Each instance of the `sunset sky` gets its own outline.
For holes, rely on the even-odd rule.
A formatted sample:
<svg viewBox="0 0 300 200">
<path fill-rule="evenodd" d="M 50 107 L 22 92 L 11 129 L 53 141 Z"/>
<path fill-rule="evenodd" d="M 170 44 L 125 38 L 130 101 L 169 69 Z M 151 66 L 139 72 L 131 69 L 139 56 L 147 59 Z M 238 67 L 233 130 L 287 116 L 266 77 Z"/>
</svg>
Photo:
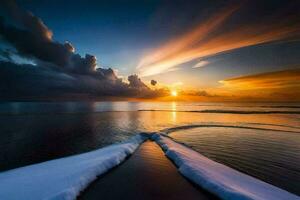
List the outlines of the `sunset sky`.
<svg viewBox="0 0 300 200">
<path fill-rule="evenodd" d="M 15 1 L 5 0 L 0 3 L 0 67 L 0 99 L 46 99 L 99 98 L 103 97 L 156 99 L 167 100 L 194 100 L 217 101 L 227 100 L 258 101 L 300 101 L 300 1 L 293 0 L 247 1 L 219 1 L 215 0 L 183 1 L 95 1 L 23 0 Z M 171 95 L 176 91 L 177 95 Z"/>
</svg>

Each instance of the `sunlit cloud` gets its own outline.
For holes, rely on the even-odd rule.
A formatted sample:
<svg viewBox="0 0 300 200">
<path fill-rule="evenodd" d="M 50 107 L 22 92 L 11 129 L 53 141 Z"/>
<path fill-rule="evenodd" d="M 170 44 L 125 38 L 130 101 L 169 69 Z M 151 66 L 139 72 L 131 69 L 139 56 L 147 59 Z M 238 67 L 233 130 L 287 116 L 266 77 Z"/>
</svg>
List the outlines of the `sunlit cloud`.
<svg viewBox="0 0 300 200">
<path fill-rule="evenodd" d="M 142 76 L 147 76 L 156 74 L 161 73 L 168 70 L 175 66 L 168 64 L 159 64 L 160 61 L 168 60 L 177 55 L 191 48 L 190 46 L 194 45 L 204 39 L 210 32 L 214 30 L 226 20 L 233 12 L 237 10 L 237 6 L 225 10 L 219 14 L 212 17 L 191 31 L 180 37 L 172 40 L 142 58 L 137 67 L 137 68 Z M 184 63 L 185 62 L 180 62 L 177 64 Z"/>
<path fill-rule="evenodd" d="M 179 81 L 177 82 L 176 82 L 172 84 L 171 83 L 171 87 L 178 87 L 183 85 L 183 82 Z"/>
<path fill-rule="evenodd" d="M 293 69 L 289 70 L 279 71 L 252 75 L 228 79 L 219 82 L 223 84 L 223 87 L 230 88 L 228 89 L 243 90 L 259 90 L 263 89 L 264 91 L 271 90 L 284 90 L 287 92 L 297 92 L 292 89 L 296 88 L 300 89 L 300 69 Z"/>
<path fill-rule="evenodd" d="M 248 24 L 242 25 L 234 29 L 229 30 L 213 36 L 211 34 L 223 25 L 226 20 L 236 11 L 238 10 L 239 6 L 235 6 L 225 10 L 215 15 L 199 25 L 196 28 L 180 37 L 174 39 L 151 52 L 143 57 L 137 67 L 138 74 L 143 77 L 164 73 L 181 64 L 189 62 L 196 59 L 201 59 L 206 57 L 244 47 L 266 43 L 277 41 L 289 38 L 293 36 L 299 35 L 300 27 L 300 23 L 292 23 L 293 19 L 287 18 L 272 23 Z M 201 66 L 205 63 L 201 63 L 197 66 Z"/>
<path fill-rule="evenodd" d="M 172 72 L 180 70 L 182 68 L 176 67 L 172 67 L 174 68 L 170 68 L 166 71 L 164 72 Z"/>
<path fill-rule="evenodd" d="M 228 92 L 228 94 L 232 94 L 235 98 L 240 99 L 244 98 L 246 100 L 261 100 L 284 101 L 300 101 L 300 68 L 292 69 L 280 71 L 270 72 L 232 78 L 220 81 L 222 85 L 221 89 Z"/>
<path fill-rule="evenodd" d="M 211 62 L 207 61 L 199 61 L 199 62 L 195 64 L 192 68 L 198 68 L 203 67 L 209 64 Z"/>
</svg>

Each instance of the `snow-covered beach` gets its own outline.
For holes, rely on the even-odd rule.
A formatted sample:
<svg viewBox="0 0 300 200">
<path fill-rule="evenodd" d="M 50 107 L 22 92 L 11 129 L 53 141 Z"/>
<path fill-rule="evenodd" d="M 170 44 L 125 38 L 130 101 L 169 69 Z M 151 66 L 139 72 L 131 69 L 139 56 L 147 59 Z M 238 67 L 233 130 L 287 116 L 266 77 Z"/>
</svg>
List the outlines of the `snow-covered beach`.
<svg viewBox="0 0 300 200">
<path fill-rule="evenodd" d="M 145 140 L 150 139 L 154 140 L 165 152 L 167 157 L 174 162 L 178 169 L 179 173 L 201 188 L 222 199 L 258 199 L 276 199 L 280 200 L 284 199 L 295 200 L 300 199 L 300 197 L 235 170 L 219 163 L 213 161 L 203 156 L 197 152 L 181 144 L 175 142 L 168 137 L 160 134 L 139 134 L 126 141 L 103 148 L 91 152 L 54 160 L 15 169 L 0 173 L 0 199 L 18 199 L 22 198 L 29 199 L 75 199 L 79 194 L 83 190 L 100 175 L 104 175 L 100 177 L 105 179 L 105 173 L 122 162 L 138 148 Z M 156 157 L 155 153 L 148 152 L 149 156 Z M 128 184 L 136 184 L 133 182 L 128 182 Z M 140 165 L 138 160 L 135 164 Z M 143 163 L 143 158 L 139 161 Z"/>
<path fill-rule="evenodd" d="M 33 200 L 48 199 L 64 199 L 68 200 L 75 199 L 78 194 L 100 175 L 106 172 L 110 169 L 118 165 L 137 149 L 137 147 L 147 138 L 141 135 L 137 135 L 122 143 L 117 144 L 86 153 L 59 159 L 49 161 L 38 164 L 28 166 L 15 169 L 0 173 L 0 199 L 12 200 L 29 199 Z"/>
</svg>

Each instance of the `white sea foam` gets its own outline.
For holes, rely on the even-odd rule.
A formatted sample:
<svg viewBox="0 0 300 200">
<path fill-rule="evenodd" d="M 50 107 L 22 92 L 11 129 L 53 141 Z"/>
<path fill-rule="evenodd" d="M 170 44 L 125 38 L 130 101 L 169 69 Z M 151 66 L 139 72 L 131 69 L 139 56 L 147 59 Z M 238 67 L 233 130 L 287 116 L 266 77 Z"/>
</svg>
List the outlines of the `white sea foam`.
<svg viewBox="0 0 300 200">
<path fill-rule="evenodd" d="M 208 191 L 214 194 L 222 199 L 247 200 L 300 200 L 300 197 L 279 188 L 247 175 L 209 159 L 197 152 L 181 144 L 175 142 L 171 139 L 165 136 L 158 134 L 154 134 L 152 137 L 162 148 L 165 152 L 166 156 L 172 160 L 176 164 L 179 169 L 180 173 L 193 182 Z"/>
<path fill-rule="evenodd" d="M 0 173 L 0 199 L 10 200 L 31 199 L 29 200 L 54 199 L 75 199 L 78 194 L 91 182 L 96 179 L 97 176 L 103 174 L 113 167 L 121 163 L 129 155 L 133 153 L 136 149 L 146 138 L 145 136 L 137 135 L 122 143 L 116 144 L 97 150 L 86 153 L 68 157 L 49 161 L 15 169 Z"/>
</svg>

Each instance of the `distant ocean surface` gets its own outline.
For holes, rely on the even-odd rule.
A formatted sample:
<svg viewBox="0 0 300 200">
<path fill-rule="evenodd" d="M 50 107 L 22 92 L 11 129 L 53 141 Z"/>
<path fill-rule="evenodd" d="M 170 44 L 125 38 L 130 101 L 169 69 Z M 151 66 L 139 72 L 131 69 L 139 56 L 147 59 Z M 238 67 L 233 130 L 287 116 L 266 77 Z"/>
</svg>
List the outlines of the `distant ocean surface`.
<svg viewBox="0 0 300 200">
<path fill-rule="evenodd" d="M 155 102 L 61 102 L 57 103 L 51 102 L 9 102 L 0 104 L 0 171 L 11 169 L 48 160 L 85 152 L 119 142 L 141 132 L 151 132 L 162 131 L 167 133 L 175 140 L 185 144 L 209 158 L 296 194 L 300 195 L 300 104 L 292 103 L 204 103 L 167 102 L 165 103 Z"/>
</svg>

